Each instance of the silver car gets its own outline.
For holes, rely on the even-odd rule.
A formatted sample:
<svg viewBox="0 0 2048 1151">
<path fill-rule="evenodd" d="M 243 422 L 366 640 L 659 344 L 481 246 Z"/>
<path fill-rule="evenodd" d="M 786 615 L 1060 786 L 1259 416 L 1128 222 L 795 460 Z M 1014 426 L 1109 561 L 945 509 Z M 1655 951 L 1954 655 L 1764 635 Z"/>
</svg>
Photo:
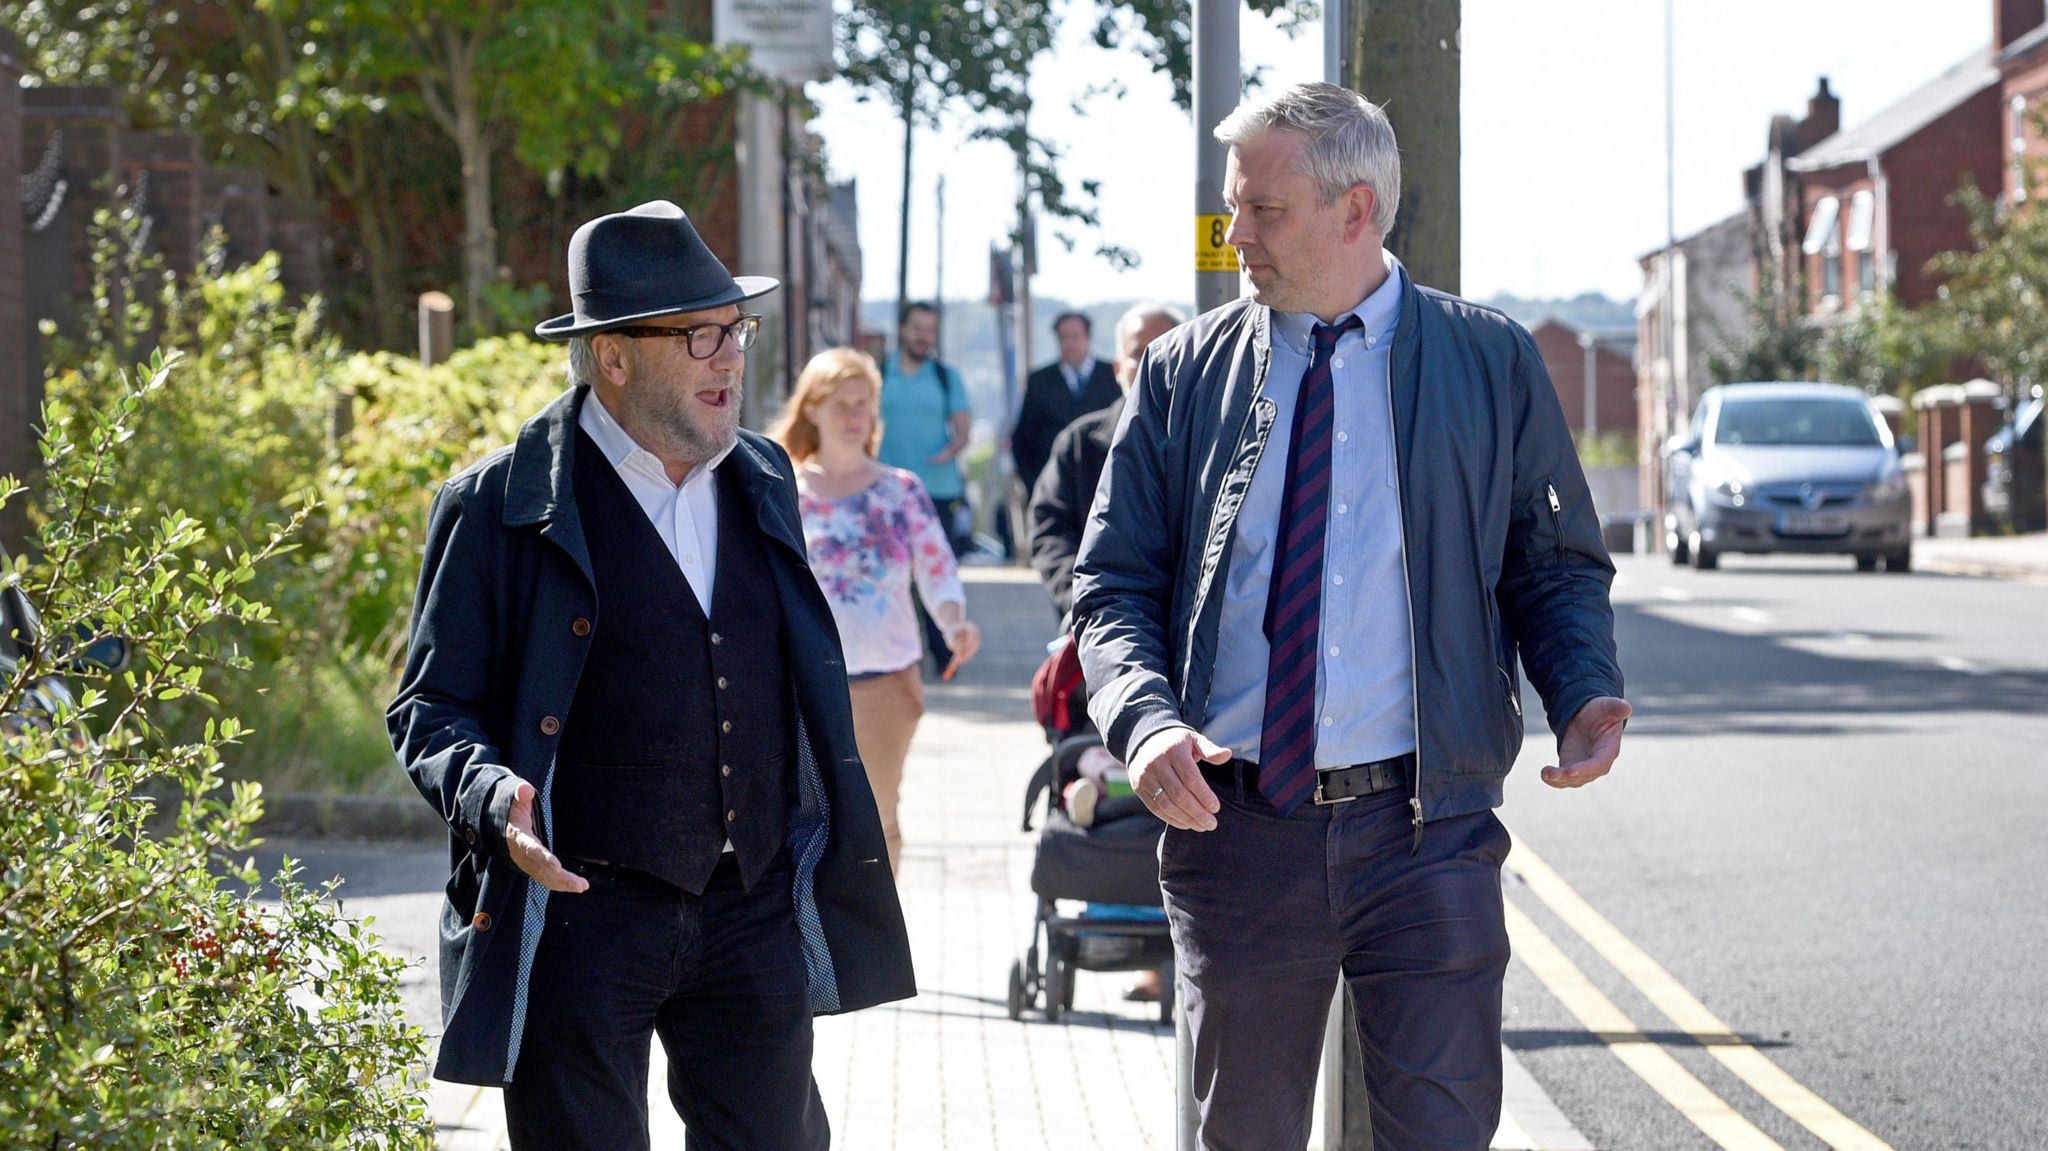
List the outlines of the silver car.
<svg viewBox="0 0 2048 1151">
<path fill-rule="evenodd" d="M 1832 553 L 1853 555 L 1858 570 L 1907 571 L 1911 563 L 1910 496 L 1888 426 L 1860 390 L 1840 385 L 1813 383 L 1737 383 L 1710 388 L 1702 397 L 1688 437 L 1677 438 L 1666 448 L 1666 544 L 1674 562 L 1712 570 L 1723 553 Z"/>
</svg>

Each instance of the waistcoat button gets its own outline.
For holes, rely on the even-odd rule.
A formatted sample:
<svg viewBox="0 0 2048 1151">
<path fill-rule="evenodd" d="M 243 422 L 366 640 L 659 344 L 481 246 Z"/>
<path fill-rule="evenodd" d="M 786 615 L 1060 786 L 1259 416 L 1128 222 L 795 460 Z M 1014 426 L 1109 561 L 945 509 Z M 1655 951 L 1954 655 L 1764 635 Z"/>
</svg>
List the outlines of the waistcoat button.
<svg viewBox="0 0 2048 1151">
<path fill-rule="evenodd" d="M 539 729 L 544 735 L 552 736 L 558 733 L 561 727 L 560 719 L 551 715 L 543 717 L 539 724 Z"/>
<path fill-rule="evenodd" d="M 473 930 L 480 933 L 490 930 L 492 922 L 491 916 L 484 912 L 477 912 L 473 918 L 472 923 Z"/>
<path fill-rule="evenodd" d="M 592 632 L 591 622 L 586 618 L 578 617 L 572 622 L 571 629 L 573 634 L 578 637 L 586 637 Z"/>
</svg>

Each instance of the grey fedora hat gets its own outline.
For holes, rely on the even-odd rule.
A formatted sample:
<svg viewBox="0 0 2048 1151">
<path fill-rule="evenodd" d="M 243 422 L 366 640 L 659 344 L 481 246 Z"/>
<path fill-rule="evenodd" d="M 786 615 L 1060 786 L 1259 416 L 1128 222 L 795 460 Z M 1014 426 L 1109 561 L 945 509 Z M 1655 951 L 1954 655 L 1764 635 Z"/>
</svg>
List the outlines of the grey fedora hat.
<svg viewBox="0 0 2048 1151">
<path fill-rule="evenodd" d="M 649 319 L 735 304 L 777 289 L 780 281 L 769 277 L 732 275 L 705 244 L 681 208 L 666 200 L 654 200 L 626 211 L 601 216 L 580 226 L 571 239 L 568 255 L 569 282 L 574 311 L 536 325 L 535 334 L 547 340 L 563 340 Z"/>
</svg>

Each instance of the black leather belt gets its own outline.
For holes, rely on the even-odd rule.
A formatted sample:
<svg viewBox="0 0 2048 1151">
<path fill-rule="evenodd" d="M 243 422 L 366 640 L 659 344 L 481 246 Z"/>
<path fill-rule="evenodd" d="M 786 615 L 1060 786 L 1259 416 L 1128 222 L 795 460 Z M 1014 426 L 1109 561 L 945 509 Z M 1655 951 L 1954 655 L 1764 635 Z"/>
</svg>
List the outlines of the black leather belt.
<svg viewBox="0 0 2048 1151">
<path fill-rule="evenodd" d="M 1317 783 L 1312 799 L 1315 804 L 1325 806 L 1338 804 L 1398 789 L 1408 790 L 1414 777 L 1415 758 L 1413 752 L 1392 758 L 1344 767 L 1316 770 Z M 1202 771 L 1211 783 L 1233 786 L 1241 782 L 1248 788 L 1256 788 L 1260 767 L 1252 761 L 1234 759 L 1223 765 L 1202 764 Z"/>
</svg>

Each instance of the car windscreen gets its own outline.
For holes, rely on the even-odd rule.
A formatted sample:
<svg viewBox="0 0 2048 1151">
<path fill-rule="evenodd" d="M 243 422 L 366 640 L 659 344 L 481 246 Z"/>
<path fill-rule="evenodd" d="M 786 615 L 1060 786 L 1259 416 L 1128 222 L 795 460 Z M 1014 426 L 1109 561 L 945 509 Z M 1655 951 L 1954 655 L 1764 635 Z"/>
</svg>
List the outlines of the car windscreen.
<svg viewBox="0 0 2048 1151">
<path fill-rule="evenodd" d="M 1715 444 L 1757 446 L 1878 446 L 1882 443 L 1869 408 L 1861 401 L 1805 398 L 1724 399 L 1714 433 Z"/>
</svg>

